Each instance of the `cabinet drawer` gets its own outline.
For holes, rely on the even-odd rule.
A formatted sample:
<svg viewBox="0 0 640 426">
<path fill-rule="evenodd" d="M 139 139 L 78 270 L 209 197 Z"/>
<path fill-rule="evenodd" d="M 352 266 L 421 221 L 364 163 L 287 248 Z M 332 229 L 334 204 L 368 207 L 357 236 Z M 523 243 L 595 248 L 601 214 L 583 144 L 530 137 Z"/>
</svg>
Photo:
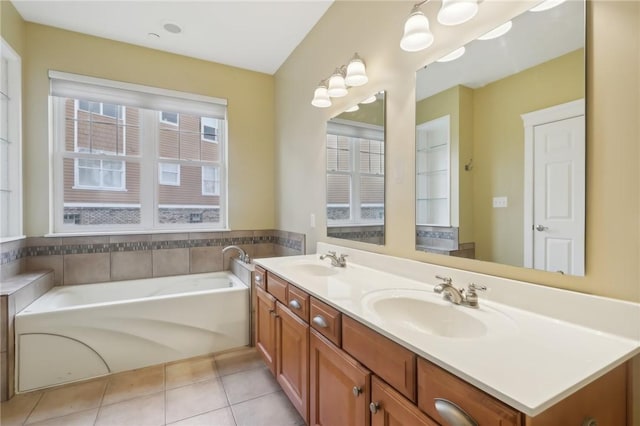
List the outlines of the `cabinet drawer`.
<svg viewBox="0 0 640 426">
<path fill-rule="evenodd" d="M 287 305 L 289 309 L 299 317 L 306 322 L 309 322 L 309 295 L 302 290 L 290 284 L 288 287 L 287 301 Z"/>
<path fill-rule="evenodd" d="M 448 424 L 444 417 L 440 415 L 435 405 L 436 399 L 445 400 L 456 405 L 481 426 L 518 426 L 522 424 L 522 416 L 519 412 L 437 366 L 419 357 L 418 362 L 418 406 L 438 422 L 444 424 Z"/>
<path fill-rule="evenodd" d="M 411 401 L 416 402 L 416 355 L 410 351 L 349 317 L 344 315 L 342 329 L 343 349 L 392 386 Z"/>
<path fill-rule="evenodd" d="M 265 270 L 261 268 L 256 266 L 255 268 L 254 275 L 254 283 L 256 287 L 259 287 L 266 291 L 266 272 Z"/>
<path fill-rule="evenodd" d="M 287 304 L 287 292 L 288 282 L 274 274 L 268 273 L 267 284 L 267 291 L 283 304 Z"/>
<path fill-rule="evenodd" d="M 311 326 L 337 346 L 341 346 L 341 313 L 332 307 L 317 299 L 310 297 L 310 322 Z"/>
</svg>

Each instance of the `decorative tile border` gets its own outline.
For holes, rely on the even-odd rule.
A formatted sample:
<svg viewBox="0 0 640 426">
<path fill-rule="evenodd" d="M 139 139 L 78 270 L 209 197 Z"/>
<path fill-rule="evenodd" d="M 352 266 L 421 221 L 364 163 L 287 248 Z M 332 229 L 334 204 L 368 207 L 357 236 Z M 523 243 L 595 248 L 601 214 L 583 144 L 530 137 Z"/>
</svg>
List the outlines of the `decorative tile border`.
<svg viewBox="0 0 640 426">
<path fill-rule="evenodd" d="M 81 254 L 89 254 L 151 250 L 158 250 L 182 248 L 207 247 L 225 247 L 231 245 L 243 246 L 258 244 L 275 244 L 297 251 L 303 255 L 305 251 L 305 235 L 303 234 L 274 230 L 262 231 L 264 235 L 253 235 L 253 231 L 245 231 L 250 235 L 240 236 L 235 236 L 244 231 L 212 232 L 210 238 L 169 239 L 172 234 L 152 234 L 157 238 L 167 235 L 167 239 L 150 240 L 149 235 L 141 236 L 141 241 L 134 241 L 78 244 L 76 237 L 62 237 L 51 240 L 51 244 L 44 244 L 27 247 L 11 247 L 7 246 L 8 250 L 0 252 L 0 265 L 8 264 L 26 257 Z M 74 239 L 74 244 L 65 244 L 65 238 Z M 122 240 L 122 234 L 111 237 L 117 240 Z M 41 238 L 37 238 L 40 243 L 46 242 Z M 22 243 L 28 245 L 29 238 Z M 128 236 L 133 240 L 136 236 Z M 3 243 L 2 249 L 6 248 Z"/>
</svg>

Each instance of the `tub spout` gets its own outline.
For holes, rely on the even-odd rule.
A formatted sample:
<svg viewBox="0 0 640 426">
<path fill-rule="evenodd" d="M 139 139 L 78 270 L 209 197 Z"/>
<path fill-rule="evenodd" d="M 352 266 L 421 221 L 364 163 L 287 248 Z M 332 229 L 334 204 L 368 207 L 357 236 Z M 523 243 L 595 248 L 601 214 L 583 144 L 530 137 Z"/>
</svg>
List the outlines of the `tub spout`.
<svg viewBox="0 0 640 426">
<path fill-rule="evenodd" d="M 244 263 L 250 263 L 250 257 L 241 247 L 234 245 L 229 245 L 231 246 L 227 246 L 222 249 L 222 251 L 223 255 L 226 251 L 234 249 L 235 250 L 239 253 L 239 260 L 243 262 Z"/>
</svg>

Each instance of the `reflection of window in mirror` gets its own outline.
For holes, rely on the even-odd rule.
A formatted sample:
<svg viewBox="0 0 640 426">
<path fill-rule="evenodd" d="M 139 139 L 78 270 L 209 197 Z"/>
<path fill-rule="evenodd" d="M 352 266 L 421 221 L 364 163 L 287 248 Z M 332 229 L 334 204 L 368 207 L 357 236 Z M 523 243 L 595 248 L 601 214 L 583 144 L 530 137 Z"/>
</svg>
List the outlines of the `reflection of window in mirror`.
<svg viewBox="0 0 640 426">
<path fill-rule="evenodd" d="M 361 123 L 335 120 L 328 124 L 327 133 L 327 222 L 329 226 L 336 225 L 383 224 L 384 218 L 384 131 L 376 126 Z"/>
</svg>

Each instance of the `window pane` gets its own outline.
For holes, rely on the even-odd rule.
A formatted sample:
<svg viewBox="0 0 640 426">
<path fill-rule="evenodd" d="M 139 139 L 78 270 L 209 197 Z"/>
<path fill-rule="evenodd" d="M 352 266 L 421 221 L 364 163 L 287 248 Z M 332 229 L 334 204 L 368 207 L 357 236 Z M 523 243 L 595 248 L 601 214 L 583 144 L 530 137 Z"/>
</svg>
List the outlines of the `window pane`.
<svg viewBox="0 0 640 426">
<path fill-rule="evenodd" d="M 173 124 L 178 124 L 178 113 L 170 112 L 161 112 L 161 121 L 162 121 Z"/>
<path fill-rule="evenodd" d="M 159 185 L 158 189 L 159 197 L 158 216 L 160 224 L 210 223 L 220 223 L 220 195 L 203 195 L 203 176 L 211 178 L 205 182 L 214 182 L 218 177 L 217 168 L 186 165 L 181 165 L 180 170 L 180 186 Z M 216 189 L 217 182 L 208 186 L 209 189 Z"/>
<path fill-rule="evenodd" d="M 332 171 L 338 171 L 347 172 L 351 171 L 351 155 L 349 138 L 340 136 L 329 135 L 327 147 L 327 170 Z M 335 148 L 331 146 L 329 142 L 333 142 L 335 137 Z"/>
<path fill-rule="evenodd" d="M 351 185 L 351 177 L 347 175 L 333 175 L 329 174 L 327 177 L 327 217 L 329 221 L 344 220 L 349 220 L 351 217 L 351 212 L 350 203 L 351 193 L 350 189 Z"/>
<path fill-rule="evenodd" d="M 360 181 L 360 202 L 361 216 L 362 220 L 382 220 L 384 217 L 384 177 L 380 176 L 361 176 Z"/>
<path fill-rule="evenodd" d="M 159 183 L 162 185 L 179 185 L 179 175 L 180 165 L 176 164 L 168 163 L 159 163 Z"/>
<path fill-rule="evenodd" d="M 111 104 L 106 104 L 106 103 L 102 105 L 102 114 L 109 117 L 116 118 L 119 116 L 118 111 L 119 107 L 117 105 Z"/>
<path fill-rule="evenodd" d="M 63 163 L 64 185 L 63 199 L 64 203 L 63 216 L 68 219 L 64 223 L 78 226 L 113 225 L 119 224 L 126 225 L 140 223 L 140 168 L 138 163 L 130 162 L 116 166 L 117 161 L 106 161 L 87 159 L 79 159 L 65 158 Z M 77 162 L 78 185 L 74 182 L 75 166 Z M 114 168 L 118 166 L 119 170 L 109 170 L 104 167 L 107 162 Z M 127 190 L 109 190 L 108 186 L 118 189 L 122 188 Z"/>
</svg>

